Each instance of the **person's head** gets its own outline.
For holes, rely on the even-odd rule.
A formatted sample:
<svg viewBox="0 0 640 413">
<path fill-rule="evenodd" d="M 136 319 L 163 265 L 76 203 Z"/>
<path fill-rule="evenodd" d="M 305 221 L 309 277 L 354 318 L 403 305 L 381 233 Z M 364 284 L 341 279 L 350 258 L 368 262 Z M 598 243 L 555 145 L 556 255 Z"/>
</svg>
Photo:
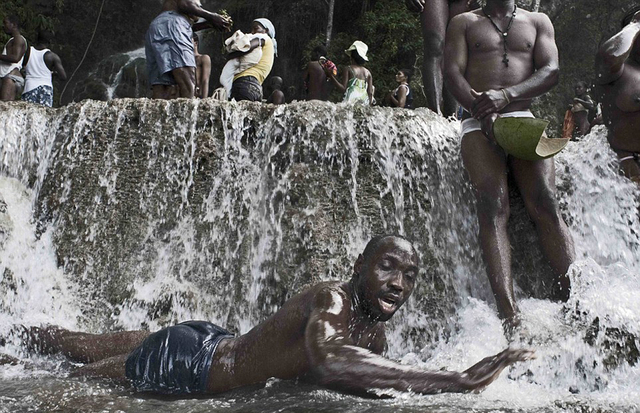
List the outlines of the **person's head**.
<svg viewBox="0 0 640 413">
<path fill-rule="evenodd" d="M 261 33 L 267 34 L 272 40 L 274 50 L 274 54 L 277 58 L 278 54 L 278 44 L 276 40 L 276 33 L 275 28 L 273 24 L 269 19 L 263 18 L 259 18 L 253 20 L 251 28 L 252 28 L 252 34 L 256 34 Z"/>
<path fill-rule="evenodd" d="M 281 90 L 283 86 L 283 81 L 281 77 L 277 76 L 273 76 L 270 81 L 270 85 L 272 90 Z"/>
<path fill-rule="evenodd" d="M 419 269 L 418 255 L 414 247 L 406 238 L 396 235 L 384 235 L 371 239 L 356 261 L 352 281 L 353 288 L 359 306 L 366 315 L 376 321 L 388 321 L 410 296 L 414 288 Z"/>
<path fill-rule="evenodd" d="M 588 88 L 586 82 L 582 81 L 579 81 L 575 83 L 574 90 L 576 95 L 579 96 L 580 96 L 586 93 Z"/>
<path fill-rule="evenodd" d="M 193 32 L 192 40 L 193 42 L 195 52 L 196 51 L 198 51 L 199 45 L 199 41 L 198 34 L 195 32 Z"/>
<path fill-rule="evenodd" d="M 52 42 L 53 38 L 53 34 L 50 30 L 44 29 L 43 30 L 42 28 L 38 30 L 37 37 L 37 44 L 44 45 L 48 45 Z"/>
<path fill-rule="evenodd" d="M 6 34 L 12 34 L 14 31 L 19 30 L 20 26 L 20 20 L 18 16 L 13 14 L 12 15 L 8 15 L 4 18 L 3 23 L 3 29 Z"/>
<path fill-rule="evenodd" d="M 327 52 L 327 48 L 323 45 L 317 45 L 312 51 L 311 56 L 311 60 L 313 61 L 317 61 L 321 58 L 319 57 L 325 56 L 326 58 Z"/>
<path fill-rule="evenodd" d="M 397 71 L 396 76 L 396 82 L 398 83 L 402 83 L 404 82 L 409 83 L 410 79 L 412 75 L 412 71 L 409 69 L 401 69 Z"/>
<path fill-rule="evenodd" d="M 624 16 L 621 23 L 621 28 L 623 28 L 627 26 L 631 21 L 636 13 L 640 11 L 640 5 L 636 5 L 636 6 L 631 8 Z"/>
<path fill-rule="evenodd" d="M 368 46 L 363 42 L 358 40 L 353 43 L 345 52 L 350 56 L 353 62 L 359 65 L 364 65 L 365 62 L 369 60 L 367 56 Z"/>
</svg>

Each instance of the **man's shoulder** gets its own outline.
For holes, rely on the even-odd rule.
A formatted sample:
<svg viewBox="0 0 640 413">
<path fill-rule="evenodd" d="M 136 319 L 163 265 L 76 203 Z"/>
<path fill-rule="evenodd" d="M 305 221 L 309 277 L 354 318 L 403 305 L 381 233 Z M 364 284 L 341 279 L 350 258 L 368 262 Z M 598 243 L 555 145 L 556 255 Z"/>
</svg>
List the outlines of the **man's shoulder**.
<svg viewBox="0 0 640 413">
<path fill-rule="evenodd" d="M 306 292 L 311 300 L 317 305 L 330 305 L 333 303 L 350 299 L 346 290 L 346 285 L 344 282 L 336 281 L 330 281 L 328 282 L 323 282 L 316 284 L 309 288 Z"/>
</svg>

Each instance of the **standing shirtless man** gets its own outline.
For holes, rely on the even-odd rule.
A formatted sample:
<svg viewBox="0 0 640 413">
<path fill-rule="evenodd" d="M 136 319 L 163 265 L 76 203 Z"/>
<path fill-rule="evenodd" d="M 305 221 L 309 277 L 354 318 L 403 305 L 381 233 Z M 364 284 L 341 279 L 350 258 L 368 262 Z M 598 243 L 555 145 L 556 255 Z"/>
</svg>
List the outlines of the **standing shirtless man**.
<svg viewBox="0 0 640 413">
<path fill-rule="evenodd" d="M 617 154 L 625 175 L 640 186 L 640 6 L 636 6 L 624 18 L 622 24 L 622 30 L 608 40 L 600 47 L 596 60 L 596 81 L 600 85 L 603 116 L 605 123 L 609 129 L 608 139 L 611 147 Z"/>
<path fill-rule="evenodd" d="M 445 48 L 445 76 L 448 88 L 466 111 L 463 117 L 461 150 L 463 161 L 476 196 L 480 243 L 490 282 L 500 315 L 508 332 L 519 325 L 518 310 L 514 296 L 511 269 L 511 254 L 507 231 L 509 212 L 508 172 L 512 173 L 525 203 L 526 208 L 537 229 L 544 253 L 556 277 L 552 292 L 553 299 L 566 301 L 570 294 L 570 281 L 567 272 L 575 256 L 573 241 L 559 211 L 555 190 L 555 169 L 553 159 L 527 161 L 508 156 L 495 141 L 492 133 L 494 121 L 500 116 L 533 117 L 529 109 L 533 98 L 550 90 L 558 81 L 558 53 L 554 37 L 554 29 L 547 15 L 516 8 L 514 0 L 487 0 L 485 8 L 462 14 L 453 18 L 448 29 Z"/>
<path fill-rule="evenodd" d="M 145 46 L 147 67 L 153 98 L 170 99 L 177 86 L 178 97 L 193 98 L 195 93 L 196 79 L 196 63 L 192 38 L 193 31 L 211 28 L 223 31 L 228 31 L 232 24 L 231 19 L 203 9 L 199 0 L 164 0 L 162 13 L 153 20 L 145 37 Z M 206 22 L 196 23 L 199 18 L 204 18 Z"/>
<path fill-rule="evenodd" d="M 442 371 L 429 371 L 391 361 L 381 356 L 386 347 L 385 324 L 410 296 L 419 277 L 418 256 L 412 244 L 401 236 L 385 235 L 371 240 L 357 259 L 350 282 L 326 282 L 315 285 L 291 298 L 274 314 L 245 334 L 238 337 L 213 324 L 202 321 L 192 321 L 169 327 L 152 334 L 142 331 L 122 332 L 96 335 L 51 328 L 32 328 L 25 331 L 24 338 L 30 346 L 46 352 L 60 352 L 77 361 L 91 363 L 79 369 L 76 374 L 127 380 L 141 391 L 175 394 L 203 393 L 214 394 L 240 387 L 265 382 L 272 377 L 283 379 L 300 379 L 342 391 L 360 394 L 378 394 L 376 390 L 392 389 L 427 394 L 446 392 L 466 392 L 481 390 L 495 380 L 503 369 L 516 362 L 531 359 L 532 351 L 508 349 L 492 357 L 487 357 L 462 373 Z M 18 361 L 0 355 L 0 364 Z"/>
</svg>

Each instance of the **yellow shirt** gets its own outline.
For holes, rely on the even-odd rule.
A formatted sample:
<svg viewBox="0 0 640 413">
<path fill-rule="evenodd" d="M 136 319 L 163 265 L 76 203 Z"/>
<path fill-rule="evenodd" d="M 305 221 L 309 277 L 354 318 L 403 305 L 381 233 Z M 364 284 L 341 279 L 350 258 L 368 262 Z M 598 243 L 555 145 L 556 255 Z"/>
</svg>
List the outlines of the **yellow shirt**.
<svg viewBox="0 0 640 413">
<path fill-rule="evenodd" d="M 256 78 L 260 84 L 262 84 L 271 71 L 274 61 L 274 47 L 271 39 L 267 38 L 262 49 L 262 57 L 256 65 L 238 74 L 234 77 L 234 81 L 241 77 L 252 76 Z"/>
</svg>

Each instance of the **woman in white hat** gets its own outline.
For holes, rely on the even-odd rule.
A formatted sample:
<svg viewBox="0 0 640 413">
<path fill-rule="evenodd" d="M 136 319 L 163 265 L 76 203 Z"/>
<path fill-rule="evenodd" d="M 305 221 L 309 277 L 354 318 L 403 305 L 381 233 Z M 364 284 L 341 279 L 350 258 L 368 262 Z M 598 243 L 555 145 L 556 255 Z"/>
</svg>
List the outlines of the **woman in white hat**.
<svg viewBox="0 0 640 413">
<path fill-rule="evenodd" d="M 369 104 L 373 101 L 373 89 L 372 76 L 369 70 L 363 66 L 367 60 L 368 47 L 364 42 L 357 40 L 344 52 L 351 57 L 351 62 L 347 69 L 343 71 L 341 81 L 338 80 L 332 71 L 325 71 L 328 77 L 335 85 L 340 90 L 344 92 L 343 102 L 359 102 Z"/>
</svg>

